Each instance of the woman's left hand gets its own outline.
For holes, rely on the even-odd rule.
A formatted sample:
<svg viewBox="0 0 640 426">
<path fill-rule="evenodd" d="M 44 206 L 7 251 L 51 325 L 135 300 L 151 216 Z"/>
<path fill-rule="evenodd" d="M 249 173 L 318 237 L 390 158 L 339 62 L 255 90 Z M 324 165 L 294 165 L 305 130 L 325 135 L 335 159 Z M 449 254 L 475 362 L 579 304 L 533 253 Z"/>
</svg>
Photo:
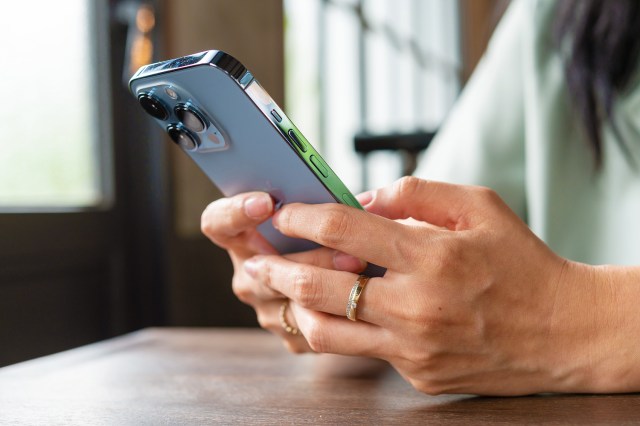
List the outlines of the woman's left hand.
<svg viewBox="0 0 640 426">
<path fill-rule="evenodd" d="M 584 327 L 589 327 L 589 307 L 570 284 L 583 265 L 570 262 L 556 255 L 530 231 L 494 192 L 485 188 L 459 186 L 404 177 L 391 187 L 362 195 L 360 199 L 368 212 L 341 205 L 286 204 L 274 217 L 274 224 L 285 235 L 308 239 L 387 268 L 386 276 L 369 280 L 357 305 L 357 322 L 350 321 L 344 316 L 349 294 L 358 275 L 295 262 L 276 255 L 258 255 L 245 263 L 245 269 L 258 285 L 267 286 L 295 302 L 290 305 L 299 328 L 314 351 L 386 359 L 418 390 L 428 393 L 464 393 L 511 395 L 545 392 L 565 392 L 580 389 L 586 379 L 582 374 L 588 367 L 589 349 L 584 342 Z M 413 218 L 413 222 L 399 220 Z"/>
</svg>

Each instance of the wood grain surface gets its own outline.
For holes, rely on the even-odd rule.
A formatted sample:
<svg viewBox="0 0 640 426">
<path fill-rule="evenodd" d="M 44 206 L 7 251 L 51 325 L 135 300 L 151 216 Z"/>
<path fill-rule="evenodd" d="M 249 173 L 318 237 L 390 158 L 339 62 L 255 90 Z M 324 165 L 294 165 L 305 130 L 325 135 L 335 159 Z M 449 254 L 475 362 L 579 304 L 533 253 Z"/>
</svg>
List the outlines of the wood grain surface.
<svg viewBox="0 0 640 426">
<path fill-rule="evenodd" d="M 250 329 L 148 329 L 118 338 L 0 369 L 0 424 L 160 425 L 165 424 L 403 424 L 640 424 L 640 395 L 577 395 L 494 398 L 445 395 L 434 397 L 418 393 L 390 369 L 380 375 L 359 376 L 354 365 L 349 371 L 355 374 L 332 374 L 327 368 L 328 358 L 315 355 L 293 355 L 286 352 L 277 339 L 260 330 Z"/>
</svg>

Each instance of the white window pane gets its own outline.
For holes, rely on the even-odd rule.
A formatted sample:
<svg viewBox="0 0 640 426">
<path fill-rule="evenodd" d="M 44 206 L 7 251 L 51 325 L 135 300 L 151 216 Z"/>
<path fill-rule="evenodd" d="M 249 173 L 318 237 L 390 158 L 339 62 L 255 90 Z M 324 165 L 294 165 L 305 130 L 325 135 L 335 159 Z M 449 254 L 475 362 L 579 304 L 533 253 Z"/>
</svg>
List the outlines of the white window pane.
<svg viewBox="0 0 640 426">
<path fill-rule="evenodd" d="M 0 207 L 42 207 L 91 206 L 101 202 L 99 169 L 95 152 L 97 133 L 94 119 L 93 74 L 91 51 L 92 34 L 88 0 L 66 0 L 62 2 L 39 0 L 6 3 L 3 14 L 10 17 L 0 27 L 1 53 L 4 61 L 0 69 L 1 93 L 4 99 L 0 103 Z"/>
<path fill-rule="evenodd" d="M 349 188 L 359 191 L 361 161 L 353 150 L 353 135 L 363 127 L 366 131 L 379 134 L 423 130 L 437 130 L 459 91 L 457 76 L 460 60 L 457 22 L 458 18 L 457 2 L 449 0 L 362 0 L 364 18 L 367 24 L 365 48 L 366 119 L 360 123 L 359 37 L 361 21 L 354 6 L 358 4 L 358 0 L 287 0 L 285 4 L 287 21 L 286 34 L 287 73 L 286 77 L 287 111 L 302 129 L 311 129 L 312 142 L 321 145 L 323 156 Z M 400 156 L 383 152 L 369 156 L 366 167 L 369 171 L 369 187 L 385 186 L 401 174 Z M 319 32 L 318 20 L 324 4 L 327 31 L 321 41 L 315 33 Z M 317 64 L 319 42 L 324 43 L 327 54 L 326 64 Z M 323 94 L 309 81 L 313 79 L 323 84 Z M 325 136 L 323 141 L 314 141 L 314 133 Z M 323 113 L 324 123 L 318 122 L 319 111 Z M 322 105 L 317 102 L 320 96 L 325 96 Z M 418 46 L 418 54 L 409 46 Z"/>
</svg>

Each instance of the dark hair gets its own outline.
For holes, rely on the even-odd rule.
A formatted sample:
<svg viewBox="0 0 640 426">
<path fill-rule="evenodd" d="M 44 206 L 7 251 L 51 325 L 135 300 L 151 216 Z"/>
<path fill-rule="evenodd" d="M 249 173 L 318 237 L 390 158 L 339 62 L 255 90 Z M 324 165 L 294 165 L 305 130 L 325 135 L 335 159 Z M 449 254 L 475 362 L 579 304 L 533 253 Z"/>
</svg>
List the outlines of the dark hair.
<svg viewBox="0 0 640 426">
<path fill-rule="evenodd" d="M 564 57 L 568 91 L 575 109 L 583 122 L 589 142 L 594 154 L 596 168 L 600 168 L 603 156 L 602 139 L 602 128 L 605 123 L 609 123 L 618 143 L 629 161 L 635 165 L 628 147 L 621 136 L 613 116 L 614 100 L 624 89 L 635 71 L 640 50 L 640 0 L 560 0 L 558 4 L 554 31 L 556 43 Z"/>
</svg>

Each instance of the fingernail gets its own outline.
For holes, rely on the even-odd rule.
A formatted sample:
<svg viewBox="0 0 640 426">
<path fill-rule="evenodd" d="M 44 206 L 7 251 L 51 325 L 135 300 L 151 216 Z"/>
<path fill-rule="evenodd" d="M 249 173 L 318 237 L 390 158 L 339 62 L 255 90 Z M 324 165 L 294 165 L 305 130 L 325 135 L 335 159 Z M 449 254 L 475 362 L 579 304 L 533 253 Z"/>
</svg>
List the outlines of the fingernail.
<svg viewBox="0 0 640 426">
<path fill-rule="evenodd" d="M 249 217 L 255 219 L 261 219 L 267 217 L 271 213 L 272 207 L 272 202 L 271 197 L 267 194 L 261 194 L 252 196 L 245 200 L 244 205 L 245 214 Z"/>
<path fill-rule="evenodd" d="M 356 196 L 356 198 L 358 201 L 363 207 L 369 204 L 373 200 L 375 191 L 366 191 L 368 192 L 361 193 Z"/>
<path fill-rule="evenodd" d="M 281 214 L 282 210 L 277 210 L 272 219 L 272 226 L 277 230 L 279 230 L 279 224 L 278 226 L 279 220 L 279 218 Z"/>
<path fill-rule="evenodd" d="M 256 278 L 258 274 L 259 263 L 259 259 L 253 257 L 244 262 L 244 268 L 248 275 L 252 277 L 252 278 Z"/>
<path fill-rule="evenodd" d="M 356 272 L 362 271 L 366 266 L 366 262 L 354 256 L 338 251 L 334 256 L 333 260 L 334 266 L 336 269 L 341 271 Z"/>
</svg>

